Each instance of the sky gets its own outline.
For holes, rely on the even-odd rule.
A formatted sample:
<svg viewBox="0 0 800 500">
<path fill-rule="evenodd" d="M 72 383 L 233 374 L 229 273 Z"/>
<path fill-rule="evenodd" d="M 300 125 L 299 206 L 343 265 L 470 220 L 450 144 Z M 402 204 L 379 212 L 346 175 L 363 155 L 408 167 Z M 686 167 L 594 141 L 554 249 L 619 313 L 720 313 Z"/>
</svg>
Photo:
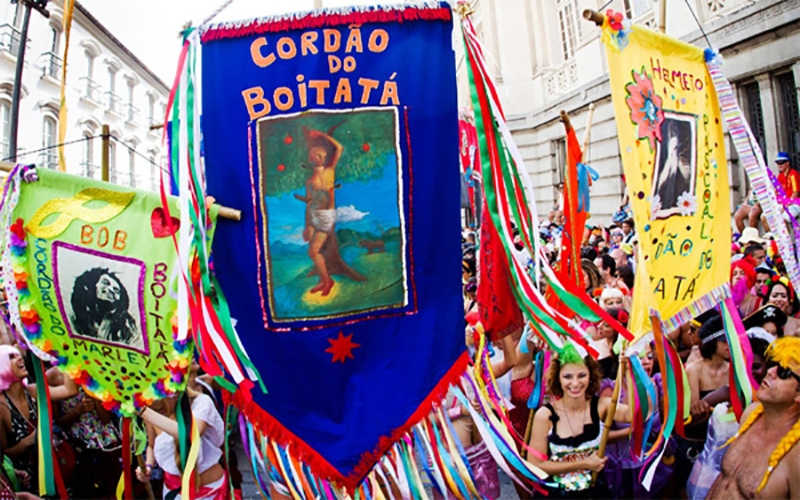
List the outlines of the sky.
<svg viewBox="0 0 800 500">
<path fill-rule="evenodd" d="M 157 75 L 169 85 L 173 79 L 180 49 L 179 33 L 186 22 L 191 21 L 196 26 L 223 4 L 226 0 L 139 0 L 131 1 L 109 0 L 80 0 L 81 4 L 87 9 L 116 37 Z M 312 10 L 314 0 L 234 0 L 214 20 L 214 22 L 238 20 Z M 321 0 L 324 7 L 373 4 L 378 2 L 366 0 Z M 381 4 L 396 3 L 391 0 L 382 0 Z"/>
</svg>

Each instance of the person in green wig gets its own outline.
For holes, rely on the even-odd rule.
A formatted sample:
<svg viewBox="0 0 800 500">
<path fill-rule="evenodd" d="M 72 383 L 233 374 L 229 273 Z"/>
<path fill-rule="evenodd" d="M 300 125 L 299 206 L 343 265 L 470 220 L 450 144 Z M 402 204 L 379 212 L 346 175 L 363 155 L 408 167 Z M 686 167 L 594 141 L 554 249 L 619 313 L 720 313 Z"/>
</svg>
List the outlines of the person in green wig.
<svg viewBox="0 0 800 500">
<path fill-rule="evenodd" d="M 548 474 L 553 485 L 548 488 L 551 498 L 609 498 L 611 495 L 602 475 L 592 485 L 592 473 L 602 471 L 608 459 L 597 456 L 606 416 L 611 409 L 611 398 L 597 396 L 601 384 L 602 372 L 598 362 L 588 355 L 582 356 L 570 343 L 558 355 L 554 356 L 547 372 L 547 389 L 550 402 L 542 406 L 535 414 L 531 433 L 530 446 L 541 453 L 541 457 L 529 456 L 529 460 Z M 627 424 L 632 419 L 628 405 L 617 405 L 613 420 Z"/>
</svg>

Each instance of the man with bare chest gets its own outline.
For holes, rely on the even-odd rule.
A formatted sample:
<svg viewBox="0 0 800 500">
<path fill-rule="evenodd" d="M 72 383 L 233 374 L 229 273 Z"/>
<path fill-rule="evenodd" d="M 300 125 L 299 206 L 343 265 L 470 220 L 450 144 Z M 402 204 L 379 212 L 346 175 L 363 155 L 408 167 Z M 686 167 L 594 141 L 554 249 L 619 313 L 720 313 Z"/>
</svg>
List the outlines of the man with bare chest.
<svg viewBox="0 0 800 500">
<path fill-rule="evenodd" d="M 707 497 L 711 499 L 754 498 L 800 498 L 800 446 L 795 446 L 800 438 L 800 338 L 786 337 L 774 341 L 767 350 L 767 373 L 757 392 L 759 403 L 752 404 L 743 414 L 740 428 L 729 447 L 721 463 L 722 473 L 712 487 Z"/>
</svg>

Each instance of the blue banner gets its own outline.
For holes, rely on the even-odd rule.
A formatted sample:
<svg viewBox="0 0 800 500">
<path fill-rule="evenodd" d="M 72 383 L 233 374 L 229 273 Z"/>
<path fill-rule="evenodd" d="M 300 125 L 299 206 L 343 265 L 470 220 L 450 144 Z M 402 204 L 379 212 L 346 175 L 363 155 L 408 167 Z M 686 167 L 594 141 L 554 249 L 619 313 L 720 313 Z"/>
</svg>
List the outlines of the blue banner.
<svg viewBox="0 0 800 500">
<path fill-rule="evenodd" d="M 463 306 L 460 279 L 460 233 L 457 98 L 450 8 L 444 4 L 436 8 L 374 9 L 210 27 L 202 35 L 202 121 L 208 191 L 220 204 L 241 209 L 241 222 L 219 221 L 213 248 L 213 263 L 243 344 L 269 388 L 268 395 L 255 391 L 253 402 L 238 401 L 254 424 L 280 443 L 292 445 L 316 473 L 353 485 L 364 476 L 393 441 L 426 414 L 450 382 L 456 380 L 465 367 Z"/>
</svg>

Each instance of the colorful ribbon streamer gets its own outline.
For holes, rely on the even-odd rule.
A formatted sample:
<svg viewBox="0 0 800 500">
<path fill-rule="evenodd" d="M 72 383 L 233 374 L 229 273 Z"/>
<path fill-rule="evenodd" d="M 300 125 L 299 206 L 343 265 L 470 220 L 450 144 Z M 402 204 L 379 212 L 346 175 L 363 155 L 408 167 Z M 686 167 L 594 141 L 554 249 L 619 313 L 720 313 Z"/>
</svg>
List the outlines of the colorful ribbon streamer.
<svg viewBox="0 0 800 500">
<path fill-rule="evenodd" d="M 778 203 L 774 189 L 767 172 L 768 168 L 765 163 L 761 150 L 739 106 L 733 89 L 721 70 L 719 56 L 708 48 L 705 53 L 707 66 L 719 99 L 723 115 L 728 126 L 729 132 L 740 160 L 746 171 L 777 244 L 789 277 L 796 292 L 800 292 L 800 266 L 796 257 L 796 242 L 789 233 L 783 218 L 783 209 Z"/>
</svg>

